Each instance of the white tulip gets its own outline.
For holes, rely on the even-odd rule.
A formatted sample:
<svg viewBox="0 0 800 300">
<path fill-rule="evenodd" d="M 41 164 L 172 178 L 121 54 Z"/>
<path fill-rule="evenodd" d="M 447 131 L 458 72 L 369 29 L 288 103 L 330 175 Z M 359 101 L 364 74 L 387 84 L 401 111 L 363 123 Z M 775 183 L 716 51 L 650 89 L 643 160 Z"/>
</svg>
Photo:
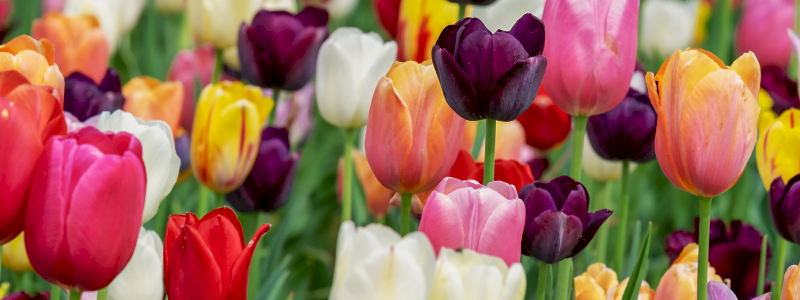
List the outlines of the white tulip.
<svg viewBox="0 0 800 300">
<path fill-rule="evenodd" d="M 170 193 L 177 180 L 180 166 L 180 160 L 177 155 L 171 129 L 164 121 L 153 121 L 145 122 L 129 113 L 118 110 L 113 113 L 104 112 L 99 115 L 96 126 L 100 131 L 127 132 L 135 136 L 142 145 L 142 157 L 144 162 L 147 180 L 146 195 L 142 224 L 154 217 L 162 200 Z"/>
<path fill-rule="evenodd" d="M 285 11 L 289 12 L 293 14 L 297 13 L 297 4 L 295 0 L 265 0 L 260 8 L 273 11 Z"/>
<path fill-rule="evenodd" d="M 456 251 L 447 248 L 443 248 L 438 257 L 434 278 L 433 289 L 430 300 L 471 300 L 476 299 L 520 300 L 524 299 L 526 288 L 526 276 L 521 264 L 515 263 L 509 268 L 502 259 L 495 257 L 478 253 L 467 248 Z"/>
<path fill-rule="evenodd" d="M 107 300 L 159 300 L 163 298 L 164 292 L 163 269 L 163 243 L 156 231 L 141 229 L 132 258 L 122 271 L 111 283 L 108 287 Z"/>
<path fill-rule="evenodd" d="M 650 0 L 642 2 L 642 8 L 640 38 L 640 46 L 643 52 L 651 56 L 657 55 L 661 58 L 668 58 L 674 51 L 684 49 L 692 44 L 695 32 L 696 21 L 699 7 L 699 0 L 679 1 L 681 0 Z"/>
<path fill-rule="evenodd" d="M 597 181 L 602 182 L 608 182 L 617 180 L 621 178 L 622 168 L 622 161 L 611 161 L 604 159 L 597 154 L 591 145 L 588 136 L 585 136 L 584 145 L 582 156 L 582 169 L 588 176 Z M 631 162 L 629 165 L 629 171 L 631 172 L 636 168 L 636 164 Z"/>
<path fill-rule="evenodd" d="M 509 31 L 517 20 L 527 13 L 530 13 L 540 18 L 542 17 L 545 0 L 501 0 L 487 6 L 480 6 L 474 5 L 472 8 L 472 16 L 480 19 L 489 30 L 493 32 L 499 29 Z"/>
<path fill-rule="evenodd" d="M 67 0 L 64 7 L 64 14 L 69 15 L 94 15 L 98 20 L 109 45 L 109 49 L 113 51 L 116 49 L 122 37 L 134 28 L 146 4 L 146 0 Z"/>
<path fill-rule="evenodd" d="M 187 12 L 189 20 L 192 25 L 194 33 L 204 42 L 209 42 L 219 49 L 226 49 L 236 45 L 240 26 L 243 22 L 250 23 L 254 15 L 261 7 L 264 4 L 262 0 L 188 0 L 187 5 Z"/>
<path fill-rule="evenodd" d="M 326 121 L 339 127 L 348 128 L 357 128 L 365 125 L 367 120 L 373 93 L 380 78 L 388 72 L 396 59 L 397 51 L 397 44 L 393 41 L 384 43 L 379 35 L 373 32 L 365 33 L 356 28 L 342 27 L 333 32 L 329 38 L 322 44 L 319 54 L 316 77 L 317 104 L 322 115 Z"/>
<path fill-rule="evenodd" d="M 341 226 L 338 236 L 333 284 L 329 300 L 427 300 L 431 291 L 434 274 L 435 255 L 429 240 L 423 233 L 413 232 L 402 238 L 390 228 L 382 225 L 372 224 L 365 227 L 356 228 L 352 221 L 346 221 Z"/>
</svg>

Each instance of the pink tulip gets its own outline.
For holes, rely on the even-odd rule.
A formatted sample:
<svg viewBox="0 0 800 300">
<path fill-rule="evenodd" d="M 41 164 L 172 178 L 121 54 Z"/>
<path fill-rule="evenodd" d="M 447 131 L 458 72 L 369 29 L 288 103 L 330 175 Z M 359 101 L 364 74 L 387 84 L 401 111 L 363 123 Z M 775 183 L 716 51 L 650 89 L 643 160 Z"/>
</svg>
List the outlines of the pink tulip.
<svg viewBox="0 0 800 300">
<path fill-rule="evenodd" d="M 561 0 L 545 2 L 543 16 L 546 32 L 544 55 L 547 59 L 548 65 L 543 84 L 555 105 L 571 115 L 595 115 L 605 113 L 617 106 L 623 99 L 628 91 L 634 69 L 637 49 L 637 34 L 639 7 L 639 0 Z"/>
<path fill-rule="evenodd" d="M 213 46 L 209 45 L 200 46 L 193 50 L 183 50 L 176 55 L 173 61 L 167 76 L 167 81 L 180 81 L 183 86 L 184 101 L 182 107 L 180 122 L 181 127 L 186 131 L 191 132 L 194 118 L 195 90 L 195 82 L 201 88 L 209 84 L 215 67 L 215 50 Z"/>
<path fill-rule="evenodd" d="M 525 217 L 525 207 L 522 201 L 518 198 L 516 189 L 512 185 L 499 181 L 494 181 L 484 186 L 473 180 L 463 181 L 448 177 L 441 181 L 429 198 L 423 210 L 419 231 L 426 234 L 438 255 L 442 247 L 454 249 L 467 248 L 480 253 L 499 257 L 509 265 L 520 261 L 521 243 Z"/>
<path fill-rule="evenodd" d="M 789 64 L 791 55 L 791 44 L 786 32 L 794 26 L 795 18 L 795 0 L 746 0 L 743 5 L 741 17 L 739 21 L 736 36 L 736 48 L 740 55 L 749 51 L 753 52 L 762 66 L 777 66 L 786 70 Z"/>
<path fill-rule="evenodd" d="M 77 132 L 51 138 L 47 141 L 34 169 L 25 222 L 25 244 L 31 265 L 42 278 L 63 288 L 84 291 L 97 290 L 107 286 L 120 273 L 130 260 L 136 247 L 144 206 L 146 181 L 141 144 L 133 135 L 123 132 L 117 134 L 102 133 L 93 127 L 86 127 Z"/>
</svg>

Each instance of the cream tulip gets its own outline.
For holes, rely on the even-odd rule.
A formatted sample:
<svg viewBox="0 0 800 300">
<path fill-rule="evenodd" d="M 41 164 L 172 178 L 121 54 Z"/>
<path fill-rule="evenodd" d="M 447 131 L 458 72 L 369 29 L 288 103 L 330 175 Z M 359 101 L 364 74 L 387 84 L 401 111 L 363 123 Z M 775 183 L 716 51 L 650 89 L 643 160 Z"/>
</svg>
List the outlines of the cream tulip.
<svg viewBox="0 0 800 300">
<path fill-rule="evenodd" d="M 366 124 L 374 92 L 379 80 L 388 72 L 397 56 L 397 45 L 394 41 L 384 42 L 378 34 L 373 32 L 365 33 L 356 28 L 342 27 L 333 32 L 329 38 L 323 43 L 320 49 L 317 65 L 316 85 L 317 103 L 323 118 L 328 122 L 339 127 L 348 128 L 357 128 Z"/>
<path fill-rule="evenodd" d="M 480 254 L 469 249 L 463 249 L 455 251 L 448 248 L 442 248 L 436 263 L 436 269 L 434 277 L 433 288 L 430 300 L 456 300 L 479 299 L 518 300 L 524 299 L 526 288 L 526 274 L 520 263 L 515 263 L 509 268 L 501 258 Z"/>
<path fill-rule="evenodd" d="M 699 6 L 699 0 L 691 0 L 687 1 L 675 0 L 650 0 L 642 2 L 642 9 L 640 39 L 640 44 L 642 51 L 651 57 L 658 54 L 657 58 L 662 59 L 669 57 L 676 50 L 681 50 L 691 46 L 694 38 L 696 22 Z"/>
<path fill-rule="evenodd" d="M 219 49 L 225 49 L 236 46 L 237 39 L 240 26 L 243 22 L 249 23 L 257 11 L 263 5 L 262 0 L 187 0 L 187 14 L 195 34 L 201 41 L 210 43 Z"/>
<path fill-rule="evenodd" d="M 146 0 L 66 0 L 64 8 L 64 14 L 69 15 L 92 15 L 96 16 L 100 23 L 103 32 L 109 45 L 109 49 L 113 52 L 117 47 L 123 36 L 134 28 L 146 4 Z"/>
<path fill-rule="evenodd" d="M 583 147 L 584 147 L 582 155 L 582 169 L 588 176 L 597 181 L 604 182 L 608 182 L 617 180 L 621 178 L 622 165 L 622 161 L 612 161 L 606 160 L 599 156 L 592 147 L 587 135 L 585 137 Z M 637 165 L 634 163 L 629 163 L 629 171 L 633 172 Z"/>
<path fill-rule="evenodd" d="M 499 29 L 507 31 L 510 30 L 517 20 L 521 18 L 524 14 L 529 13 L 541 18 L 543 12 L 545 0 L 504 0 L 497 1 L 490 5 L 486 6 L 482 6 L 476 5 L 472 6 L 472 16 L 480 19 L 489 30 L 493 32 Z"/>
</svg>

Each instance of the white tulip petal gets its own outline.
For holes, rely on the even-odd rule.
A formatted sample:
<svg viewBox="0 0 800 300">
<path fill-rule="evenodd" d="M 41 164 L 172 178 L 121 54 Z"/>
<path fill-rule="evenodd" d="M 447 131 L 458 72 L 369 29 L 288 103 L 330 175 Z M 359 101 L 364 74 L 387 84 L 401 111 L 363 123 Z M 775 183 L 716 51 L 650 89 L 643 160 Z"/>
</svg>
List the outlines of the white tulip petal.
<svg viewBox="0 0 800 300">
<path fill-rule="evenodd" d="M 326 41 L 320 51 L 317 70 L 317 101 L 321 114 L 326 121 L 334 125 L 347 128 L 363 126 L 365 124 L 351 124 L 351 120 L 355 112 L 359 100 L 354 85 L 356 75 L 354 63 L 346 52 L 353 50 L 346 49 L 340 44 Z"/>
<path fill-rule="evenodd" d="M 356 300 L 371 300 L 375 299 L 388 300 L 423 300 L 428 298 L 424 291 L 419 288 L 426 285 L 422 267 L 416 263 L 416 259 L 410 254 L 390 248 L 380 250 L 369 257 L 360 265 L 352 269 L 344 283 L 341 293 L 341 299 Z"/>
<path fill-rule="evenodd" d="M 431 295 L 431 300 L 481 300 L 486 299 L 519 300 L 524 299 L 526 279 L 524 271 L 519 263 L 513 264 L 510 270 L 502 259 L 478 253 L 468 249 L 463 249 L 456 251 L 447 248 L 443 248 L 436 263 L 435 277 L 433 281 L 433 291 Z"/>
<path fill-rule="evenodd" d="M 138 240 L 132 258 L 123 270 L 112 282 L 108 288 L 107 300 L 158 300 L 163 298 L 164 291 L 163 278 L 163 243 L 157 234 L 153 231 L 149 231 L 141 228 Z"/>
<path fill-rule="evenodd" d="M 666 58 L 676 50 L 681 50 L 692 45 L 694 37 L 697 14 L 699 9 L 699 4 L 698 0 L 681 1 L 679 0 L 650 0 L 642 2 L 642 7 L 640 39 L 640 44 L 644 52 L 652 56 L 657 54 L 662 59 Z"/>
<path fill-rule="evenodd" d="M 525 272 L 521 264 L 515 262 L 510 268 L 505 280 L 505 289 L 500 300 L 523 300 L 525 296 L 527 282 Z"/>
</svg>

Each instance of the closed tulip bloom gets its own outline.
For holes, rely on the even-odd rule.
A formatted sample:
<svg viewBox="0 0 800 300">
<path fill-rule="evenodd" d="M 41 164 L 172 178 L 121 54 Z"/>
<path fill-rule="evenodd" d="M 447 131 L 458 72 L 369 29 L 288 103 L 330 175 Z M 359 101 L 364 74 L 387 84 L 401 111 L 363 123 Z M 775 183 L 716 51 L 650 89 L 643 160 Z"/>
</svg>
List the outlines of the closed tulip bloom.
<svg viewBox="0 0 800 300">
<path fill-rule="evenodd" d="M 697 244 L 692 243 L 685 247 L 676 261 L 670 267 L 661 278 L 654 299 L 661 300 L 688 300 L 697 299 L 697 280 L 699 249 Z M 714 267 L 708 267 L 708 280 L 713 281 L 722 282 L 722 278 L 716 274 Z"/>
<path fill-rule="evenodd" d="M 526 288 L 526 276 L 522 265 L 518 263 L 508 266 L 499 258 L 493 256 L 481 254 L 469 249 L 462 249 L 454 250 L 444 247 L 439 254 L 436 263 L 436 269 L 433 282 L 433 289 L 430 300 L 496 299 L 503 300 L 520 300 L 524 299 Z"/>
<path fill-rule="evenodd" d="M 639 6 L 640 0 L 573 1 L 546 1 L 543 14 L 543 21 L 547 30 L 544 53 L 548 60 L 548 71 L 542 83 L 555 104 L 570 115 L 593 115 L 605 113 L 618 105 L 628 91 L 635 64 L 636 55 Z"/>
<path fill-rule="evenodd" d="M 395 192 L 383 186 L 375 176 L 370 167 L 365 154 L 361 151 L 353 149 L 352 155 L 355 173 L 363 189 L 366 200 L 366 206 L 368 211 L 376 218 L 380 218 L 386 216 L 390 208 L 390 201 L 394 199 Z M 344 159 L 340 158 L 337 173 L 337 194 L 341 200 L 342 194 L 344 171 Z M 412 212 L 415 205 L 419 207 L 416 213 L 421 213 L 422 203 L 415 204 L 412 198 Z M 396 201 L 399 207 L 400 201 Z"/>
<path fill-rule="evenodd" d="M 348 128 L 357 128 L 366 124 L 373 93 L 380 78 L 389 70 L 396 59 L 397 47 L 394 41 L 384 43 L 379 35 L 373 32 L 363 33 L 360 29 L 349 27 L 343 27 L 336 30 L 321 46 L 317 68 L 316 84 L 317 104 L 321 114 L 326 121 L 339 127 Z"/>
<path fill-rule="evenodd" d="M 798 265 L 791 265 L 786 271 L 784 275 L 783 287 L 780 300 L 795 300 L 800 299 L 800 268 L 798 268 Z"/>
<path fill-rule="evenodd" d="M 397 33 L 395 37 L 399 48 L 398 55 L 398 61 L 415 61 L 421 63 L 431 59 L 431 53 L 430 49 L 435 45 L 440 34 L 445 27 L 458 21 L 458 5 L 444 0 L 404 0 L 400 2 L 400 11 L 397 23 Z M 470 15 L 469 8 L 465 14 Z"/>
<path fill-rule="evenodd" d="M 642 163 L 655 159 L 654 142 L 657 116 L 647 94 L 631 89 L 619 105 L 607 113 L 592 116 L 588 119 L 587 130 L 587 135 L 592 146 L 602 158 L 609 160 L 627 160 Z"/>
<path fill-rule="evenodd" d="M 770 214 L 774 227 L 783 238 L 794 243 L 800 242 L 800 223 L 797 222 L 800 215 L 800 205 L 796 205 L 800 199 L 800 174 L 786 182 L 781 178 L 776 178 L 772 184 L 769 193 Z"/>
<path fill-rule="evenodd" d="M 55 47 L 48 39 L 37 40 L 29 36 L 24 35 L 15 38 L 3 45 L 0 45 L 0 72 L 4 71 L 15 70 L 22 74 L 31 84 L 38 85 L 49 86 L 58 91 L 57 99 L 63 103 L 64 86 L 65 86 L 63 75 L 54 59 Z"/>
<path fill-rule="evenodd" d="M 381 78 L 375 90 L 368 119 L 365 141 L 367 159 L 378 180 L 386 187 L 401 193 L 416 193 L 431 190 L 442 180 L 449 171 L 455 160 L 464 127 L 465 120 L 461 118 L 447 106 L 433 67 L 428 64 L 419 64 L 415 62 L 395 63 L 385 76 Z"/>
<path fill-rule="evenodd" d="M 744 0 L 741 16 L 737 28 L 735 42 L 738 53 L 754 52 L 763 66 L 777 66 L 785 70 L 788 67 L 791 55 L 791 42 L 785 31 L 794 27 L 795 13 L 794 6 L 796 1 L 790 0 Z"/>
<path fill-rule="evenodd" d="M 133 255 L 127 265 L 122 271 L 111 283 L 108 288 L 107 300 L 158 300 L 163 299 L 164 293 L 163 253 L 164 247 L 161 239 L 155 231 L 147 230 L 141 227 Z"/>
<path fill-rule="evenodd" d="M 260 225 L 252 239 L 246 245 L 242 226 L 235 213 L 227 207 L 221 207 L 210 212 L 200 219 L 190 212 L 185 215 L 172 215 L 168 221 L 164 244 L 164 273 L 167 298 L 177 300 L 197 299 L 214 300 L 223 299 L 230 300 L 247 300 L 248 283 L 251 260 L 260 238 L 270 230 L 270 224 Z"/>
<path fill-rule="evenodd" d="M 759 63 L 753 53 L 745 53 L 728 68 L 716 56 L 704 50 L 676 51 L 662 66 L 656 75 L 648 73 L 646 78 L 651 101 L 658 115 L 655 143 L 656 157 L 666 177 L 677 187 L 692 194 L 704 197 L 713 197 L 727 190 L 734 185 L 741 175 L 756 143 L 758 118 L 760 109 L 756 101 L 755 91 L 759 91 L 760 75 Z"/>
<path fill-rule="evenodd" d="M 641 50 L 651 58 L 655 59 L 662 60 L 670 55 L 676 50 L 684 49 L 692 45 L 695 35 L 696 20 L 699 12 L 700 4 L 700 0 L 681 1 L 677 0 L 652 0 L 642 2 L 642 10 L 640 40 Z"/>
<path fill-rule="evenodd" d="M 180 122 L 180 126 L 188 131 L 192 130 L 196 95 L 195 94 L 196 84 L 202 87 L 208 85 L 211 81 L 215 66 L 215 50 L 212 45 L 204 45 L 198 47 L 193 50 L 183 50 L 177 53 L 174 59 L 167 75 L 167 80 L 171 82 L 178 81 L 183 87 L 183 101 L 181 107 Z"/>
<path fill-rule="evenodd" d="M 545 39 L 544 26 L 540 19 L 527 13 L 508 32 L 500 30 L 493 34 L 477 18 L 466 18 L 444 29 L 432 50 L 433 62 L 448 103 L 462 118 L 473 121 L 487 118 L 507 122 L 515 119 L 531 105 L 536 95 L 547 65 L 547 60 L 541 55 Z M 493 59 L 493 57 L 502 57 L 505 59 Z"/>
<path fill-rule="evenodd" d="M 56 49 L 54 56 L 54 61 L 62 73 L 68 75 L 78 71 L 100 84 L 105 75 L 111 53 L 98 21 L 94 16 L 82 16 L 70 17 L 54 12 L 45 14 L 41 19 L 34 20 L 32 27 L 32 36 L 37 39 L 47 39 L 52 42 Z"/>
<path fill-rule="evenodd" d="M 611 215 L 612 211 L 604 209 L 592 213 L 588 212 L 589 202 L 589 195 L 584 186 L 580 183 L 567 176 L 561 176 L 549 182 L 538 181 L 523 187 L 518 194 L 525 205 L 526 213 L 525 226 L 522 238 L 522 254 L 533 257 L 545 263 L 552 264 L 576 255 L 582 251 L 590 242 L 600 227 Z"/>
<path fill-rule="evenodd" d="M 782 178 L 784 182 L 788 182 L 791 178 L 800 173 L 800 124 L 796 124 L 796 122 L 800 123 L 800 110 L 792 108 L 783 112 L 777 120 L 770 125 L 760 137 L 756 147 L 756 159 L 760 175 L 764 184 L 768 191 L 773 182 L 777 178 Z"/>
<path fill-rule="evenodd" d="M 180 127 L 182 105 L 184 101 L 183 96 L 183 85 L 179 82 L 175 81 L 169 82 L 162 82 L 154 78 L 144 76 L 133 78 L 121 88 L 126 100 L 124 106 L 124 110 L 146 121 L 159 120 L 166 122 L 173 132 L 177 132 Z"/>
<path fill-rule="evenodd" d="M 238 33 L 238 42 L 239 58 L 243 77 L 249 82 L 264 87 L 271 87 L 293 91 L 301 88 L 310 81 L 317 67 L 317 59 L 322 43 L 328 36 L 328 13 L 324 10 L 313 7 L 306 7 L 296 15 L 281 11 L 272 11 L 262 10 L 256 14 L 251 25 L 242 24 Z M 363 70 L 353 74 L 362 74 Z"/>
<path fill-rule="evenodd" d="M 33 271 L 33 267 L 32 267 L 25 248 L 24 233 L 20 233 L 19 235 L 7 244 L 3 245 L 2 252 L 2 265 L 11 270 L 17 273 L 21 273 Z"/>
<path fill-rule="evenodd" d="M 261 89 L 238 82 L 222 82 L 205 87 L 198 102 L 192 136 L 191 159 L 193 171 L 197 180 L 215 192 L 229 192 L 239 187 L 244 181 L 251 170 L 256 158 L 261 136 L 261 128 L 274 105 L 274 101 L 263 96 Z"/>
<path fill-rule="evenodd" d="M 7 243 L 22 232 L 28 196 L 26 194 L 29 189 L 31 181 L 34 176 L 33 170 L 48 138 L 55 135 L 62 135 L 66 133 L 67 128 L 61 108 L 52 88 L 32 86 L 23 75 L 15 71 L 0 72 L 0 137 L 0 172 L 0 191 L 3 207 L 0 211 L 0 245 Z"/>
<path fill-rule="evenodd" d="M 390 38 L 395 39 L 397 36 L 397 30 L 401 4 L 401 0 L 372 0 L 372 4 L 375 15 L 378 20 L 379 24 L 383 28 L 385 33 L 387 33 Z"/>
<path fill-rule="evenodd" d="M 289 138 L 287 130 L 283 128 L 268 127 L 263 130 L 257 156 L 253 167 L 241 187 L 226 195 L 226 200 L 237 210 L 243 212 L 251 212 L 258 210 L 269 212 L 274 211 L 282 207 L 288 198 L 293 186 L 299 153 L 292 154 L 289 144 Z"/>
<path fill-rule="evenodd" d="M 74 133 L 49 139 L 35 167 L 25 225 L 25 244 L 32 266 L 42 278 L 65 289 L 89 291 L 105 288 L 121 272 L 133 255 L 145 205 L 146 179 L 145 166 L 142 160 L 142 146 L 134 135 L 124 132 L 114 133 L 102 133 L 91 126 Z M 74 237 L 93 237 L 87 240 Z"/>
<path fill-rule="evenodd" d="M 122 93 L 119 74 L 114 68 L 109 68 L 100 84 L 95 83 L 92 79 L 78 72 L 70 74 L 65 81 L 64 110 L 70 113 L 81 121 L 85 121 L 91 117 L 106 111 L 111 112 L 123 108 L 125 102 L 125 98 Z"/>
<path fill-rule="evenodd" d="M 505 30 L 513 27 L 515 22 L 525 14 L 531 14 L 537 17 L 541 18 L 544 7 L 545 0 L 505 0 L 498 1 L 486 6 L 477 6 L 473 7 L 472 16 L 481 20 L 489 30 Z"/>
<path fill-rule="evenodd" d="M 428 300 L 432 289 L 435 266 L 435 256 L 431 244 L 424 233 L 414 232 L 402 237 L 389 227 L 375 224 L 357 228 L 352 221 L 345 221 L 339 229 L 336 250 L 334 277 L 329 299 L 334 300 L 371 300 L 375 299 L 392 300 Z"/>
<path fill-rule="evenodd" d="M 135 136 L 141 144 L 142 156 L 147 177 L 146 197 L 142 219 L 142 224 L 146 223 L 156 215 L 160 203 L 171 191 L 177 179 L 181 162 L 177 155 L 173 135 L 167 124 L 162 121 L 153 121 L 145 122 L 141 119 L 134 116 L 130 113 L 118 110 L 113 113 L 105 112 L 99 115 L 95 127 L 102 131 L 110 131 L 115 133 L 126 132 Z"/>
<path fill-rule="evenodd" d="M 572 128 L 572 122 L 570 116 L 556 106 L 546 92 L 544 88 L 540 88 L 538 94 L 529 108 L 517 118 L 524 128 L 527 144 L 541 151 L 547 151 L 559 147 L 566 140 L 570 133 Z"/>
<path fill-rule="evenodd" d="M 257 12 L 263 0 L 187 0 L 187 14 L 194 33 L 200 41 L 213 44 L 218 49 L 225 49 L 236 46 L 237 42 L 237 31 L 243 22 L 249 22 Z"/>
</svg>

